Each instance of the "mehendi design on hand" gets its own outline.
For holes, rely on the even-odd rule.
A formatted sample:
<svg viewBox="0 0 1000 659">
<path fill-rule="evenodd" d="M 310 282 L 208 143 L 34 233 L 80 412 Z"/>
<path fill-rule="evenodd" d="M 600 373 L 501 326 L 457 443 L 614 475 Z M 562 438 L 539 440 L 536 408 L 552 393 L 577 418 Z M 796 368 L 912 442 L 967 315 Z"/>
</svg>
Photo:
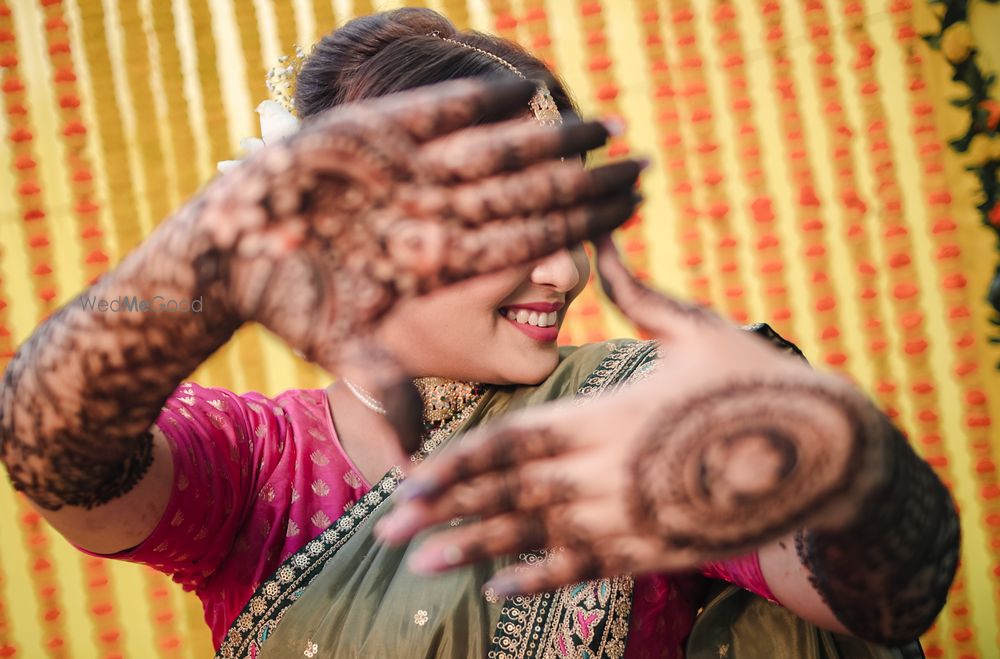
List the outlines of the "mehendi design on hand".
<svg viewBox="0 0 1000 659">
<path fill-rule="evenodd" d="M 307 119 L 298 133 L 265 148 L 224 176 L 216 179 L 90 289 L 55 313 L 23 344 L 9 364 L 0 389 L 0 455 L 15 486 L 45 508 L 100 505 L 132 489 L 150 464 L 150 428 L 173 389 L 246 321 L 260 321 L 307 358 L 333 371 L 349 356 L 351 341 L 366 334 L 397 300 L 472 275 L 535 258 L 619 225 L 631 215 L 636 203 L 631 190 L 641 168 L 634 161 L 588 171 L 571 162 L 553 164 L 546 161 L 601 146 L 609 134 L 599 123 L 543 128 L 489 123 L 517 114 L 535 91 L 529 82 L 499 83 L 464 80 L 344 107 Z M 203 313 L 148 314 L 100 313 L 82 306 L 83 297 L 203 298 Z M 516 208 L 498 208 L 493 201 L 504 193 L 527 195 Z M 540 182 L 517 172 L 532 167 L 545 168 Z M 506 144 L 505 148 L 463 149 L 463 145 Z M 436 147 L 447 139 L 452 148 Z"/>
<path fill-rule="evenodd" d="M 631 462 L 636 485 L 631 508 L 635 522 L 655 532 L 669 548 L 717 552 L 729 552 L 750 547 L 794 527 L 795 523 L 815 516 L 825 503 L 837 496 L 861 497 L 866 493 L 857 491 L 870 479 L 861 471 L 879 469 L 878 450 L 884 439 L 872 440 L 873 430 L 880 429 L 877 412 L 865 410 L 864 402 L 826 386 L 799 381 L 761 379 L 722 385 L 676 403 L 655 414 Z"/>
</svg>

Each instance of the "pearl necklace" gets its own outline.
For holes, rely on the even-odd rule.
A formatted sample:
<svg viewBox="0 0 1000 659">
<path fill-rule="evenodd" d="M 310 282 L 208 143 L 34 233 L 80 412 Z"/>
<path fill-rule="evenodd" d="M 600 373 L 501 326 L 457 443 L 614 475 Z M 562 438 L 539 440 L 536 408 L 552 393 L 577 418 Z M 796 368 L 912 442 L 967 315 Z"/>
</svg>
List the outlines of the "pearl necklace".
<svg viewBox="0 0 1000 659">
<path fill-rule="evenodd" d="M 386 408 L 369 392 L 361 387 L 351 382 L 345 378 L 343 382 L 348 389 L 364 406 L 378 414 L 385 416 L 387 412 Z"/>
<path fill-rule="evenodd" d="M 483 386 L 477 383 L 464 382 L 435 377 L 415 378 L 414 383 L 424 404 L 423 415 L 425 429 L 434 429 L 443 426 L 460 413 L 483 393 Z M 344 384 L 356 399 L 369 409 L 383 416 L 387 414 L 387 409 L 371 392 L 344 378 Z"/>
</svg>

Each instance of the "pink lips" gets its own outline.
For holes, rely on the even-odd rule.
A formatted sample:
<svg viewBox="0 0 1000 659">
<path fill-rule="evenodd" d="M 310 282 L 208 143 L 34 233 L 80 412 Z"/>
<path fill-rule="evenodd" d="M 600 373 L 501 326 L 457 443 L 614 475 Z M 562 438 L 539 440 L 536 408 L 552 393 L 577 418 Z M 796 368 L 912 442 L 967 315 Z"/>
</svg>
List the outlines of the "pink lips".
<svg viewBox="0 0 1000 659">
<path fill-rule="evenodd" d="M 539 327 L 513 321 L 506 317 L 506 310 L 517 310 L 521 309 L 543 313 L 550 313 L 559 311 L 566 304 L 562 302 L 532 302 L 506 306 L 501 309 L 503 318 L 517 329 L 532 339 L 541 342 L 555 342 L 559 332 L 559 323 L 550 327 Z"/>
</svg>

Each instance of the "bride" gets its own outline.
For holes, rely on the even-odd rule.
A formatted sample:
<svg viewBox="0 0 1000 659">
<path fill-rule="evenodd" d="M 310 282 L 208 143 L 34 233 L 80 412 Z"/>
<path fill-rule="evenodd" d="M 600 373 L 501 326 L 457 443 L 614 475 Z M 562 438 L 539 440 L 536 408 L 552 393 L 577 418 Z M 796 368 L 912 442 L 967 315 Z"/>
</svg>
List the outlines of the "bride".
<svg viewBox="0 0 1000 659">
<path fill-rule="evenodd" d="M 299 73 L 294 102 L 303 127 L 232 168 L 174 214 L 113 270 L 46 320 L 15 354 L 0 385 L 0 455 L 14 484 L 66 538 L 87 553 L 152 565 L 199 595 L 220 657 L 514 657 L 893 656 L 927 629 L 943 605 L 958 556 L 958 521 L 948 492 L 885 416 L 851 385 L 809 369 L 793 347 L 763 325 L 740 331 L 709 312 L 645 290 L 623 269 L 607 234 L 633 213 L 641 163 L 629 160 L 588 170 L 577 157 L 605 142 L 610 127 L 579 120 L 566 91 L 538 60 L 503 39 L 459 31 L 430 10 L 405 9 L 356 19 L 320 40 Z M 272 397 L 198 385 L 184 379 L 247 322 L 259 322 L 339 378 L 325 390 L 290 390 Z M 598 268 L 607 293 L 659 342 L 613 341 L 560 350 L 555 342 L 567 310 L 589 277 L 586 238 L 596 239 Z M 107 313 L 81 300 L 156 296 L 179 301 L 202 298 L 199 313 Z"/>
</svg>

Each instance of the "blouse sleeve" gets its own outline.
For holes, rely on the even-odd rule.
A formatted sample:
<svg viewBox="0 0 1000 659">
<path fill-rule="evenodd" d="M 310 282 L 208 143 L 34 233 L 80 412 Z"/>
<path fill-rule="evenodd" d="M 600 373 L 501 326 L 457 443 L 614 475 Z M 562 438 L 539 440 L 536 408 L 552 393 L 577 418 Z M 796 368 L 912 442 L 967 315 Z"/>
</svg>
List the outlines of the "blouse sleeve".
<svg viewBox="0 0 1000 659">
<path fill-rule="evenodd" d="M 760 565 L 758 553 L 755 551 L 751 553 L 722 561 L 708 563 L 702 566 L 701 573 L 706 577 L 723 580 L 748 590 L 775 603 L 780 604 L 769 587 L 763 575 Z"/>
<path fill-rule="evenodd" d="M 282 436 L 279 427 L 283 422 L 268 399 L 256 393 L 239 395 L 221 388 L 205 387 L 192 383 L 183 383 L 168 399 L 155 423 L 167 438 L 174 460 L 174 477 L 169 502 L 158 524 L 148 538 L 135 547 L 105 557 L 146 564 L 170 575 L 187 590 L 197 590 L 215 571 L 230 553 L 253 505 L 263 465 L 273 463 L 283 446 L 263 438 Z"/>
</svg>

